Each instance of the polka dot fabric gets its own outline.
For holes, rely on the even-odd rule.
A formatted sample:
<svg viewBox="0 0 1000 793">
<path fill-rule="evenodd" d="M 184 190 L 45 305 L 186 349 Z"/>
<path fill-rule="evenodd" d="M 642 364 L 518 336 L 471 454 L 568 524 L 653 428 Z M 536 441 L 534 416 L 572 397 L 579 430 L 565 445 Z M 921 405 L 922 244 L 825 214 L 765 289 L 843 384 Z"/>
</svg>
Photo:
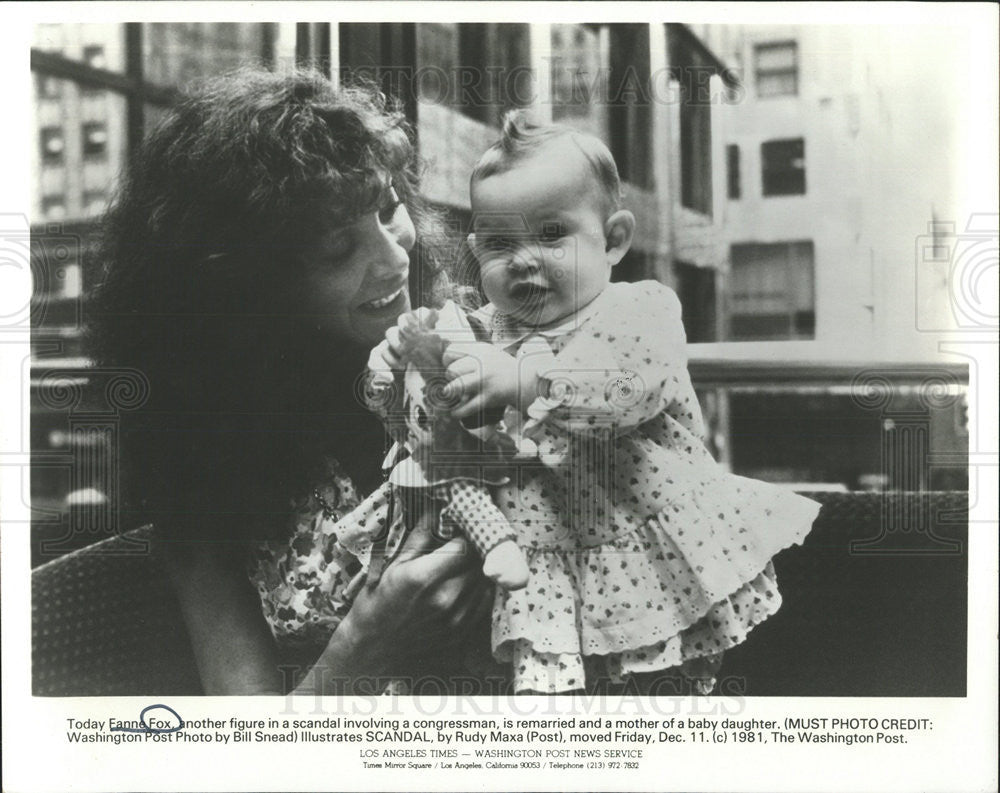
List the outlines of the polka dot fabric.
<svg viewBox="0 0 1000 793">
<path fill-rule="evenodd" d="M 516 538 L 507 520 L 496 506 L 485 486 L 469 480 L 457 480 L 437 488 L 439 498 L 445 505 L 441 513 L 441 523 L 452 523 L 467 537 L 482 556 L 502 542 Z"/>
<path fill-rule="evenodd" d="M 516 690 L 555 693 L 584 687 L 586 669 L 596 661 L 612 679 L 678 667 L 698 670 L 699 689 L 708 690 L 723 650 L 744 641 L 749 631 L 776 611 L 782 603 L 770 559 L 780 550 L 805 539 L 820 508 L 816 503 L 770 485 L 726 473 L 703 447 L 700 409 L 687 371 L 680 303 L 672 291 L 655 281 L 610 285 L 585 311 L 551 329 L 524 328 L 487 307 L 479 316 L 491 328 L 493 343 L 515 356 L 524 347 L 537 351 L 539 337 L 548 345 L 540 375 L 541 397 L 529 407 L 527 418 L 507 415 L 520 449 L 526 436 L 538 453 L 520 465 L 510 485 L 499 488 L 497 500 L 529 558 L 530 580 L 525 590 L 498 591 L 493 618 L 493 648 L 497 659 L 512 663 Z"/>
</svg>

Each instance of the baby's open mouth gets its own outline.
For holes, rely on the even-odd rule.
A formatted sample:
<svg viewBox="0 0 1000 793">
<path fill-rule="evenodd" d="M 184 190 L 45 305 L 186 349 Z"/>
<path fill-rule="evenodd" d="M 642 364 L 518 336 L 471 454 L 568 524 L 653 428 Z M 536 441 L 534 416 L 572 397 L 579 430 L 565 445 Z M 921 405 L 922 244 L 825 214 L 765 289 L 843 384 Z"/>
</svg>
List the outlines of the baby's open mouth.
<svg viewBox="0 0 1000 793">
<path fill-rule="evenodd" d="M 522 301 L 528 301 L 540 299 L 548 291 L 546 287 L 535 283 L 526 282 L 513 285 L 510 289 L 510 294 L 515 300 Z"/>
</svg>

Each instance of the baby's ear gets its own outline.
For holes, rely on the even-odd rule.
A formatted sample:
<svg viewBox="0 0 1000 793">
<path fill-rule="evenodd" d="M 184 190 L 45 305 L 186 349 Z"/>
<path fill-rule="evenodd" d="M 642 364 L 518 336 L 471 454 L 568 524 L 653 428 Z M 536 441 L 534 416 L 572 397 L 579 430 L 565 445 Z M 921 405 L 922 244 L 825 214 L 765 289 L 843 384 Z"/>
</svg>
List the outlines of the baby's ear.
<svg viewBox="0 0 1000 793">
<path fill-rule="evenodd" d="M 604 233 L 606 241 L 606 255 L 609 266 L 618 264 L 630 248 L 634 236 L 636 221 L 633 213 L 627 210 L 619 210 L 609 217 L 604 226 Z"/>
</svg>

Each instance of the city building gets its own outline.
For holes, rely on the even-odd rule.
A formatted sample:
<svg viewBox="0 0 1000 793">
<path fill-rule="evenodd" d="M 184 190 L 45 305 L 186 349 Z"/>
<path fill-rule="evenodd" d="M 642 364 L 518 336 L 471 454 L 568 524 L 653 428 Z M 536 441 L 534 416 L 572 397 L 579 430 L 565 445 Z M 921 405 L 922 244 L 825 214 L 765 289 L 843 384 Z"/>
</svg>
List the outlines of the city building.
<svg viewBox="0 0 1000 793">
<path fill-rule="evenodd" d="M 912 320 L 917 298 L 932 307 L 945 304 L 947 284 L 914 284 L 914 257 L 921 234 L 940 249 L 946 228 L 927 224 L 949 216 L 942 166 L 913 167 L 912 124 L 900 127 L 892 88 L 900 73 L 886 67 L 886 29 L 661 24 L 393 23 L 312 23 L 211 23 L 49 24 L 37 26 L 30 60 L 35 82 L 37 141 L 31 152 L 36 176 L 31 218 L 34 256 L 33 505 L 60 525 L 68 492 L 100 494 L 107 439 L 74 429 L 73 416 L 44 396 L 55 372 L 66 382 L 86 380 L 86 352 L 79 339 L 97 263 L 91 249 L 94 227 L 128 155 L 190 80 L 251 63 L 281 70 L 300 64 L 321 69 L 336 83 L 371 78 L 400 100 L 416 131 L 419 151 L 428 164 L 422 185 L 424 196 L 448 215 L 458 262 L 469 221 L 468 178 L 476 158 L 497 137 L 502 113 L 513 108 L 593 133 L 609 143 L 626 185 L 626 203 L 639 221 L 634 248 L 614 272 L 618 280 L 659 279 L 679 292 L 691 351 L 691 371 L 707 418 L 709 445 L 720 460 L 738 473 L 818 487 L 963 486 L 962 369 L 939 367 L 931 339 Z M 951 461 L 934 473 L 924 459 L 893 480 L 894 426 L 910 425 L 921 382 L 941 376 L 949 399 L 916 413 L 918 445 L 932 446 Z M 890 407 L 867 408 L 853 379 L 887 372 L 895 400 Z"/>
<path fill-rule="evenodd" d="M 468 177 L 479 154 L 496 139 L 504 111 L 523 107 L 540 120 L 567 123 L 597 135 L 610 144 L 626 184 L 626 204 L 638 217 L 637 241 L 614 275 L 620 279 L 656 278 L 678 287 L 684 297 L 701 296 L 702 272 L 714 271 L 723 261 L 717 226 L 719 138 L 711 136 L 711 124 L 729 76 L 720 63 L 683 24 L 380 24 L 352 23 L 248 24 L 190 23 L 185 24 L 39 25 L 31 54 L 36 86 L 38 140 L 32 226 L 39 275 L 35 292 L 35 396 L 45 391 L 44 375 L 59 371 L 86 381 L 86 352 L 79 344 L 88 293 L 99 265 L 90 249 L 92 231 L 126 156 L 189 80 L 252 62 L 280 70 L 303 64 L 324 70 L 335 83 L 372 78 L 401 101 L 416 131 L 420 153 L 428 165 L 422 187 L 425 196 L 450 217 L 457 262 L 469 223 Z M 67 491 L 101 493 L 97 464 L 86 470 L 75 462 L 85 446 L 107 441 L 66 430 L 66 411 L 53 410 L 51 400 L 34 398 L 32 433 L 38 464 L 32 488 L 36 507 L 46 504 L 59 511 Z M 710 289 L 705 310 L 685 312 L 691 326 L 715 322 Z M 45 453 L 68 459 L 69 466 L 41 466 Z M 59 258 L 51 249 L 68 232 L 80 245 L 59 245 Z"/>
<path fill-rule="evenodd" d="M 759 478 L 863 487 L 965 488 L 966 406 L 961 365 L 943 366 L 932 328 L 945 327 L 950 300 L 948 278 L 922 279 L 923 257 L 948 258 L 941 245 L 952 204 L 947 139 L 949 122 L 938 119 L 943 100 L 908 32 L 886 27 L 706 25 L 695 30 L 740 78 L 740 94 L 722 107 L 718 126 L 726 153 L 720 164 L 725 184 L 719 226 L 726 252 L 718 289 L 717 337 L 694 339 L 691 356 L 744 372 L 745 382 L 725 391 L 729 459 L 735 470 Z M 876 380 L 892 391 L 892 404 L 873 410 L 864 393 Z M 914 459 L 904 466 L 891 450 L 901 442 L 913 444 Z M 948 393 L 940 403 L 929 404 L 925 391 L 936 382 Z M 940 133 L 939 144 L 928 149 L 923 134 Z"/>
</svg>

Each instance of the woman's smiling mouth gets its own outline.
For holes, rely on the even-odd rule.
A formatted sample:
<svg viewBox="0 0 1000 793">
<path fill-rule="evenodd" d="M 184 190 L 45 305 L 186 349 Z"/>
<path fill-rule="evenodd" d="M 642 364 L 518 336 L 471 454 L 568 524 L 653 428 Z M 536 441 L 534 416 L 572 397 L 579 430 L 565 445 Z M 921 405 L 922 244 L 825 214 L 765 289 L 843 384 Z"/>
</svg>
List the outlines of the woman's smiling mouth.
<svg viewBox="0 0 1000 793">
<path fill-rule="evenodd" d="M 390 305 L 401 296 L 406 288 L 406 284 L 404 284 L 387 295 L 373 299 L 361 304 L 359 308 L 363 310 L 380 310 Z"/>
</svg>

